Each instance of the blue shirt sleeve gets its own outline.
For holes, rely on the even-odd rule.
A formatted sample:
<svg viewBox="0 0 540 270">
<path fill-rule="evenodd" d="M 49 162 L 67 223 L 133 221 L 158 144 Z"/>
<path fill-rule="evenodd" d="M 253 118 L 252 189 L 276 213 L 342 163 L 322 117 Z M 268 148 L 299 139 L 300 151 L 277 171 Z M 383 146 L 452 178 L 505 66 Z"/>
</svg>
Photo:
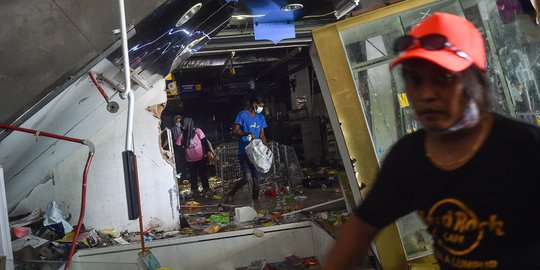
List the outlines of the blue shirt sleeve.
<svg viewBox="0 0 540 270">
<path fill-rule="evenodd" d="M 243 129 L 243 127 L 245 120 L 244 114 L 243 112 L 245 111 L 240 111 L 236 117 L 235 121 L 233 122 L 236 124 L 240 125 L 240 128 Z"/>
</svg>

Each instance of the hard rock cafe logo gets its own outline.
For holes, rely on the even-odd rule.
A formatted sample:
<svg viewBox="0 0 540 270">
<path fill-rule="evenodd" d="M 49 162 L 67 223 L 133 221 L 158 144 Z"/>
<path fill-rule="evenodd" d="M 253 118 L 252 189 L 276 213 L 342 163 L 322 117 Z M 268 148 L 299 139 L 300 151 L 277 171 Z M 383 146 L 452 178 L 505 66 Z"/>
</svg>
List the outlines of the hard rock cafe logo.
<svg viewBox="0 0 540 270">
<path fill-rule="evenodd" d="M 503 229 L 505 223 L 499 220 L 496 214 L 490 215 L 486 221 L 479 220 L 476 214 L 472 211 L 462 202 L 453 198 L 448 198 L 438 202 L 432 206 L 427 215 L 421 213 L 429 227 L 430 225 L 431 232 L 438 245 L 444 249 L 449 253 L 456 256 L 462 256 L 470 253 L 479 246 L 486 233 L 490 232 L 501 238 L 505 233 Z"/>
</svg>

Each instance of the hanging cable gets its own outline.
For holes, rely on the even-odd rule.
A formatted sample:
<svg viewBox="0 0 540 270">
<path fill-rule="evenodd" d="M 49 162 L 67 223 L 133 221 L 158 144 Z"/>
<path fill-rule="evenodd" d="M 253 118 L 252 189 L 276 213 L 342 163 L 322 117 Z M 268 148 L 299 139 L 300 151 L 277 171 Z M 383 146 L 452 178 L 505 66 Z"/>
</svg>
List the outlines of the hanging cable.
<svg viewBox="0 0 540 270">
<path fill-rule="evenodd" d="M 309 15 L 301 17 L 301 19 L 315 18 L 319 18 L 328 16 L 333 15 L 335 14 L 337 10 L 335 10 L 330 12 L 329 12 L 325 14 L 315 15 Z"/>
</svg>

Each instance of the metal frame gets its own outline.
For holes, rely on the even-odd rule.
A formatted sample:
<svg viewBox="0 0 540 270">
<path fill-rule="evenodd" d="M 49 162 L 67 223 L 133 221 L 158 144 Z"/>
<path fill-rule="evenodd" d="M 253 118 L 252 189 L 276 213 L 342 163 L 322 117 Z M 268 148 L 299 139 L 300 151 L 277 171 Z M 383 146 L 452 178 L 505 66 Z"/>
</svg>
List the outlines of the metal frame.
<svg viewBox="0 0 540 270">
<path fill-rule="evenodd" d="M 369 187 L 361 192 L 353 190 L 354 202 L 360 202 L 362 195 L 366 195 L 375 180 L 379 166 L 366 119 L 347 60 L 346 53 L 341 42 L 340 32 L 346 29 L 397 14 L 435 2 L 434 0 L 407 0 L 388 6 L 336 23 L 314 30 L 313 35 L 314 45 L 318 54 L 318 61 L 320 61 L 320 69 L 316 71 L 326 104 L 332 104 L 334 108 L 336 117 L 332 117 L 331 121 L 338 141 L 338 146 L 344 161 L 351 160 L 353 169 L 346 164 L 350 187 L 359 186 L 359 182 L 365 182 Z M 398 232 L 395 224 L 382 230 L 375 241 L 375 250 L 384 269 L 408 269 L 404 253 L 401 246 Z M 316 57 L 312 56 L 312 60 L 316 63 Z M 342 134 L 338 134 L 340 129 Z"/>
<path fill-rule="evenodd" d="M 13 266 L 13 255 L 11 242 L 10 229 L 8 217 L 8 213 L 6 197 L 3 169 L 0 164 L 0 221 L 1 219 L 0 226 L 0 257 L 5 257 L 4 262 L 8 270 L 14 269 Z M 4 267 L 3 265 L 0 265 L 0 269 Z"/>
</svg>

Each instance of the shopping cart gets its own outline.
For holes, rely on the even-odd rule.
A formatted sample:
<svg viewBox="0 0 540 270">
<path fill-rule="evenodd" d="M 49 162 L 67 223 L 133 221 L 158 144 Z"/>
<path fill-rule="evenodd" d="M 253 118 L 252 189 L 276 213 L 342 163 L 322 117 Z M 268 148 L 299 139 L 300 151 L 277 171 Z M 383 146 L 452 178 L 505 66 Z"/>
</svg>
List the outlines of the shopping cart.
<svg viewBox="0 0 540 270">
<path fill-rule="evenodd" d="M 261 180 L 261 191 L 265 190 L 269 187 L 277 187 L 285 185 L 292 188 L 303 180 L 303 174 L 298 159 L 293 147 L 279 144 L 275 142 L 269 142 L 268 147 L 272 150 L 274 159 L 272 166 L 268 172 L 262 175 Z M 216 166 L 216 170 L 217 174 L 220 179 L 225 192 L 231 189 L 234 182 L 241 180 L 243 176 L 238 159 L 238 142 L 222 143 L 215 149 L 220 159 Z M 251 189 L 252 183 L 248 183 L 245 188 Z"/>
</svg>

